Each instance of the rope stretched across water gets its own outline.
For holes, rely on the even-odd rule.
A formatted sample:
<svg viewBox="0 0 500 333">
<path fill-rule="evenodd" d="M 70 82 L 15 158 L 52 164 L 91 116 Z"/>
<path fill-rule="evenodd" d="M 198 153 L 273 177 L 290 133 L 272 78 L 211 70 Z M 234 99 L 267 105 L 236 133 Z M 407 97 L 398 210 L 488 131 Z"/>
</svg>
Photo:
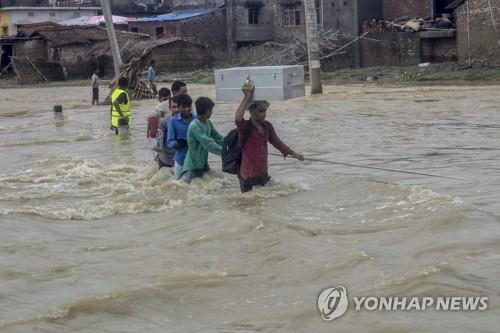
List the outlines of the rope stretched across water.
<svg viewBox="0 0 500 333">
<path fill-rule="evenodd" d="M 444 178 L 460 180 L 466 180 L 463 178 L 448 176 L 440 175 L 428 173 L 415 172 L 389 168 L 375 167 L 348 163 L 321 159 L 314 158 L 304 157 L 304 160 L 309 161 L 319 162 L 331 164 L 342 165 L 346 166 L 362 168 L 378 170 L 403 173 L 410 174 L 427 176 L 440 178 Z M 283 155 L 273 153 L 269 153 L 269 155 L 282 157 Z"/>
</svg>

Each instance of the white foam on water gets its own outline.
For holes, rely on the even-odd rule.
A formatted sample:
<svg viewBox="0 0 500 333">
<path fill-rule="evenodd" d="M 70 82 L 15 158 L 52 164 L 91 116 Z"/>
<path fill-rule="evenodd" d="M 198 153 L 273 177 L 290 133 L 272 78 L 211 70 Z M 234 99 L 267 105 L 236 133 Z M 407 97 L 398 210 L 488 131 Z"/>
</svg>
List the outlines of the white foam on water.
<svg viewBox="0 0 500 333">
<path fill-rule="evenodd" d="M 439 228 L 450 223 L 459 223 L 469 210 L 478 210 L 473 205 L 464 203 L 459 198 L 451 196 L 418 186 L 406 186 L 381 182 L 366 181 L 356 178 L 339 176 L 331 178 L 329 182 L 315 188 L 312 192 L 290 197 L 284 207 L 276 207 L 272 214 L 289 228 L 302 231 L 306 234 L 314 236 L 322 234 L 347 235 L 393 232 L 400 232 L 404 229 L 435 227 Z M 259 196 L 257 191 L 250 196 Z"/>
<path fill-rule="evenodd" d="M 304 184 L 271 182 L 269 186 L 258 188 L 250 194 L 241 195 L 236 178 L 212 170 L 201 178 L 194 179 L 191 184 L 174 180 L 170 170 L 165 168 L 158 170 L 156 164 L 152 163 L 142 167 L 120 164 L 106 166 L 96 160 L 72 157 L 57 157 L 40 161 L 36 167 L 0 178 L 0 188 L 6 189 L 0 196 L 0 200 L 16 203 L 15 207 L 0 207 L 0 215 L 23 214 L 62 220 L 66 219 L 89 220 L 99 219 L 116 214 L 133 214 L 163 211 L 176 207 L 205 202 L 218 198 L 222 199 L 235 196 L 249 199 L 268 198 L 296 193 L 307 188 Z M 20 198 L 24 202 L 16 202 Z"/>
<path fill-rule="evenodd" d="M 440 203 L 452 205 L 464 205 L 464 202 L 460 198 L 442 194 L 434 191 L 430 189 L 423 188 L 420 186 L 412 186 L 409 191 L 410 192 L 408 195 L 409 203 L 414 204 L 429 203 L 433 203 L 437 204 Z M 405 201 L 400 204 L 405 204 Z"/>
</svg>

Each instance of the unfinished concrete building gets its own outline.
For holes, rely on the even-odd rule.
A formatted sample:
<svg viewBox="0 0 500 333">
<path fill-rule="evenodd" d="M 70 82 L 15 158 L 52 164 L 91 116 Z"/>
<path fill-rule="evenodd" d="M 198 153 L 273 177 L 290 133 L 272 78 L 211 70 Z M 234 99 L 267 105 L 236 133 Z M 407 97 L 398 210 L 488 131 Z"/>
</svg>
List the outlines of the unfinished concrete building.
<svg viewBox="0 0 500 333">
<path fill-rule="evenodd" d="M 432 17 L 444 13 L 451 13 L 453 10 L 447 7 L 455 0 L 384 0 L 384 18 L 389 19 L 423 17 L 421 18 Z"/>
<path fill-rule="evenodd" d="M 114 15 L 133 16 L 141 16 L 157 15 L 166 13 L 171 10 L 170 2 L 166 0 L 111 0 L 111 8 Z"/>
<path fill-rule="evenodd" d="M 500 0 L 456 0 L 451 4 L 455 10 L 457 33 L 457 40 L 458 60 L 460 64 L 472 66 L 477 66 L 486 65 L 491 66 L 500 64 Z"/>
<path fill-rule="evenodd" d="M 384 0 L 383 7 L 384 16 L 382 21 L 365 22 L 363 33 L 368 33 L 367 37 L 372 38 L 361 41 L 362 58 L 361 65 L 364 67 L 386 65 L 404 66 L 430 62 L 452 62 L 457 60 L 456 32 L 452 22 L 451 14 L 454 10 L 449 6 L 455 0 Z M 446 19 L 440 18 L 444 14 L 450 14 Z"/>
</svg>

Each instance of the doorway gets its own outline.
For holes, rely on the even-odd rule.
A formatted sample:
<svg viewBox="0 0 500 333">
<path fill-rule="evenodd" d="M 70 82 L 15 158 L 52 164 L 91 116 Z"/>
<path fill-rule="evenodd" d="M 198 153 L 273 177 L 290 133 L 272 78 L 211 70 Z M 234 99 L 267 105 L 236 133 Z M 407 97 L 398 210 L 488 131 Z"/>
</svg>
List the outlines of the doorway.
<svg viewBox="0 0 500 333">
<path fill-rule="evenodd" d="M 2 69 L 6 66 L 11 62 L 10 57 L 14 56 L 13 55 L 13 45 L 11 44 L 1 44 L 1 52 L 0 69 Z"/>
<path fill-rule="evenodd" d="M 436 16 L 445 13 L 452 13 L 453 11 L 453 9 L 446 9 L 447 6 L 454 1 L 448 0 L 434 0 L 434 15 Z"/>
</svg>

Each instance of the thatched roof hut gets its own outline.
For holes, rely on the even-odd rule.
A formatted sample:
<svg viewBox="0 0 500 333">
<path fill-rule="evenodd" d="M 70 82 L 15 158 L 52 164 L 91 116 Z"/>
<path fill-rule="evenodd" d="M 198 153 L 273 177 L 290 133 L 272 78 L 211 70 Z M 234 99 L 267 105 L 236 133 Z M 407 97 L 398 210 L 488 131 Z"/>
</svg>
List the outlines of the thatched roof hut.
<svg viewBox="0 0 500 333">
<path fill-rule="evenodd" d="M 123 40 L 119 42 L 124 62 L 126 63 L 135 58 L 140 58 L 142 67 L 146 65 L 153 59 L 156 61 L 157 72 L 186 71 L 205 67 L 213 63 L 213 57 L 211 56 L 207 46 L 184 39 L 174 38 L 166 39 L 144 40 L 138 41 Z M 92 57 L 97 58 L 106 57 L 111 60 L 111 52 L 109 43 L 98 43 L 88 52 Z"/>
<path fill-rule="evenodd" d="M 29 37 L 37 37 L 45 42 L 47 61 L 54 62 L 59 62 L 64 68 L 67 74 L 68 78 L 79 78 L 89 77 L 94 69 L 99 68 L 102 75 L 111 74 L 113 66 L 111 61 L 107 62 L 100 59 L 95 59 L 89 51 L 93 49 L 96 45 L 104 45 L 108 48 L 109 43 L 106 29 L 99 26 L 65 26 L 51 22 L 45 22 L 33 24 L 23 25 L 19 27 L 20 34 Z M 123 31 L 116 31 L 117 39 L 120 45 L 131 44 L 150 38 L 149 35 L 134 33 Z"/>
</svg>

